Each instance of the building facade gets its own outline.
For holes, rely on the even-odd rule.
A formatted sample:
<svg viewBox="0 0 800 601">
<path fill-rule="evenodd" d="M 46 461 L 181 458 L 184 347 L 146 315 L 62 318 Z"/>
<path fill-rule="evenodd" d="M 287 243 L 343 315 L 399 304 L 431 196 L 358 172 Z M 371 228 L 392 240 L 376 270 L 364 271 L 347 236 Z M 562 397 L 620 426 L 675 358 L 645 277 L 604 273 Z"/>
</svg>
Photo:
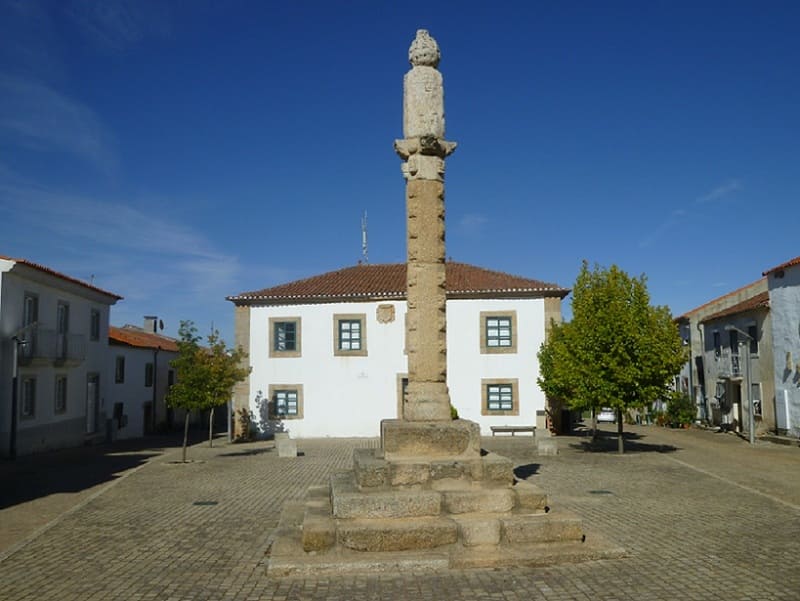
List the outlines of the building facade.
<svg viewBox="0 0 800 601">
<path fill-rule="evenodd" d="M 78 445 L 107 437 L 108 398 L 111 390 L 107 375 L 109 310 L 122 297 L 26 260 L 0 256 L 0 422 L 0 455 L 9 456 Z"/>
<path fill-rule="evenodd" d="M 774 343 L 773 359 L 774 363 L 773 373 L 774 381 L 776 426 L 778 433 L 800 437 L 800 256 L 764 272 L 768 282 L 769 300 L 772 316 L 772 335 Z"/>
<path fill-rule="evenodd" d="M 111 326 L 109 332 L 109 361 L 108 372 L 112 379 L 110 393 L 113 437 L 118 438 L 133 438 L 165 429 L 171 429 L 179 418 L 166 404 L 165 398 L 169 388 L 175 381 L 175 373 L 170 364 L 178 355 L 178 346 L 174 339 L 158 334 L 156 325 L 159 321 L 154 317 L 146 317 L 143 328 L 129 325 L 122 327 Z"/>
<path fill-rule="evenodd" d="M 260 434 L 287 431 L 298 437 L 321 437 L 378 436 L 380 419 L 403 417 L 404 391 L 407 382 L 405 264 L 360 265 L 267 289 L 228 297 L 235 304 L 236 344 L 247 350 L 252 371 L 248 379 L 235 388 L 235 408 L 249 410 Z M 545 397 L 535 381 L 538 376 L 538 353 L 551 320 L 561 321 L 560 302 L 569 291 L 555 285 L 449 261 L 446 268 L 447 382 L 452 403 L 460 417 L 478 422 L 485 434 L 492 425 L 535 425 L 537 410 L 545 410 Z"/>
</svg>

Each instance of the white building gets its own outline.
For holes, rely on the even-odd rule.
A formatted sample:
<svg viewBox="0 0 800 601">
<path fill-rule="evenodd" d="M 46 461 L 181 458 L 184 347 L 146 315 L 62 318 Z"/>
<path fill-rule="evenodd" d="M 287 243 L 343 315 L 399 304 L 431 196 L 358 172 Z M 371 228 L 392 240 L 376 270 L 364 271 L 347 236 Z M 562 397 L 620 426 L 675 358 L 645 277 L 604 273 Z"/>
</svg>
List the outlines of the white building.
<svg viewBox="0 0 800 601">
<path fill-rule="evenodd" d="M 767 279 L 772 322 L 772 329 L 774 372 L 775 414 L 777 431 L 800 438 L 800 256 L 764 272 Z"/>
<path fill-rule="evenodd" d="M 106 436 L 106 422 L 110 409 L 107 403 L 109 384 L 107 376 L 109 309 L 122 297 L 26 260 L 0 256 L 0 455 L 7 456 L 78 445 Z M 17 383 L 14 396 L 14 375 Z M 11 409 L 16 399 L 16 410 Z"/>
<path fill-rule="evenodd" d="M 160 429 L 170 429 L 175 421 L 174 411 L 165 404 L 166 393 L 175 380 L 175 372 L 169 363 L 179 355 L 176 340 L 157 334 L 157 317 L 145 317 L 144 328 L 127 325 L 123 327 L 109 327 L 110 358 L 108 373 L 113 382 L 110 386 L 110 409 L 114 438 L 125 438 L 140 437 Z"/>
<path fill-rule="evenodd" d="M 355 266 L 271 288 L 227 297 L 235 304 L 236 344 L 246 350 L 252 370 L 248 379 L 235 389 L 235 407 L 249 409 L 261 434 L 287 429 L 295 437 L 347 437 L 378 436 L 380 419 L 402 417 L 407 358 L 404 350 L 406 302 L 406 267 L 405 263 Z M 559 286 L 451 261 L 447 265 L 447 313 L 448 385 L 452 402 L 460 417 L 478 422 L 485 434 L 492 425 L 535 425 L 537 410 L 545 410 L 545 397 L 536 382 L 539 372 L 537 355 L 551 320 L 561 321 L 560 302 L 570 291 Z"/>
</svg>

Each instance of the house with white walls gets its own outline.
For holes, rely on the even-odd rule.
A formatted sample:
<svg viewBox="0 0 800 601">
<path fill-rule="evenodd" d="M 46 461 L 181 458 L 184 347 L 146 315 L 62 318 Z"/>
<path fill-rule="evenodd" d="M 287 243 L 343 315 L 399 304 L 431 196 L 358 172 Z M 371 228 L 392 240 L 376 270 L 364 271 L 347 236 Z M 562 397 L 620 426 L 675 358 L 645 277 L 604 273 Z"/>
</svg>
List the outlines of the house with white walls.
<svg viewBox="0 0 800 601">
<path fill-rule="evenodd" d="M 779 433 L 800 437 L 800 257 L 796 257 L 764 272 L 767 279 L 772 323 L 774 374 L 774 393 L 776 428 Z"/>
<path fill-rule="evenodd" d="M 406 263 L 390 264 L 361 264 L 297 281 L 227 297 L 235 306 L 235 344 L 247 351 L 252 369 L 248 379 L 236 386 L 234 393 L 235 410 L 248 410 L 261 435 L 284 430 L 297 437 L 369 437 L 379 435 L 380 419 L 402 417 L 404 388 L 407 381 L 407 357 L 405 353 Z M 460 417 L 478 422 L 484 434 L 494 425 L 535 425 L 537 411 L 545 410 L 545 396 L 536 383 L 539 372 L 537 355 L 551 320 L 561 321 L 561 301 L 570 291 L 554 284 L 449 261 L 446 266 L 447 309 L 448 383 L 451 400 Z"/>
<path fill-rule="evenodd" d="M 29 260 L 0 256 L 0 456 L 12 456 L 82 444 L 107 439 L 107 428 L 109 385 L 107 374 L 109 310 L 122 297 Z"/>
<path fill-rule="evenodd" d="M 178 355 L 177 340 L 158 334 L 158 319 L 153 316 L 145 316 L 143 327 L 128 325 L 109 328 L 109 361 L 108 372 L 112 381 L 110 385 L 110 406 L 112 421 L 112 436 L 119 439 L 138 437 L 163 429 L 171 429 L 177 420 L 173 409 L 166 405 L 165 398 L 169 388 L 175 382 L 175 373 L 170 364 Z"/>
</svg>

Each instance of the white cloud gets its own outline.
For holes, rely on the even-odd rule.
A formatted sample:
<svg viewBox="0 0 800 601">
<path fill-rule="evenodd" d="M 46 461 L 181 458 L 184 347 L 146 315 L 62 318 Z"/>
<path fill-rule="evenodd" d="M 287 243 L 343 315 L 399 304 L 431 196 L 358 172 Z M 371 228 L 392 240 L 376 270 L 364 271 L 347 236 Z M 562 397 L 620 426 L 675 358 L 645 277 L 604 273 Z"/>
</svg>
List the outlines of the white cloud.
<svg viewBox="0 0 800 601">
<path fill-rule="evenodd" d="M 712 190 L 696 199 L 696 202 L 701 203 L 705 203 L 719 201 L 742 189 L 742 186 L 739 180 L 733 179 L 719 185 Z"/>
<path fill-rule="evenodd" d="M 0 74 L 0 138 L 10 145 L 14 144 L 40 151 L 62 151 L 78 156 L 93 163 L 105 171 L 112 171 L 116 166 L 116 156 L 113 150 L 113 138 L 90 108 L 81 103 L 58 92 L 41 82 Z"/>
<path fill-rule="evenodd" d="M 104 0 L 100 2 L 92 0 L 74 1 L 67 10 L 67 14 L 80 29 L 87 38 L 100 47 L 115 51 L 121 51 L 140 42 L 148 36 L 165 37 L 170 34 L 170 22 L 167 5 L 163 2 L 145 2 L 141 0 Z"/>
<path fill-rule="evenodd" d="M 456 227 L 463 233 L 469 235 L 475 235 L 480 233 L 488 222 L 488 219 L 485 215 L 476 213 L 466 213 L 457 222 Z"/>
<path fill-rule="evenodd" d="M 685 220 L 687 213 L 684 209 L 677 209 L 672 212 L 667 219 L 661 223 L 645 237 L 640 240 L 639 247 L 644 248 L 649 247 L 659 240 Z"/>
</svg>

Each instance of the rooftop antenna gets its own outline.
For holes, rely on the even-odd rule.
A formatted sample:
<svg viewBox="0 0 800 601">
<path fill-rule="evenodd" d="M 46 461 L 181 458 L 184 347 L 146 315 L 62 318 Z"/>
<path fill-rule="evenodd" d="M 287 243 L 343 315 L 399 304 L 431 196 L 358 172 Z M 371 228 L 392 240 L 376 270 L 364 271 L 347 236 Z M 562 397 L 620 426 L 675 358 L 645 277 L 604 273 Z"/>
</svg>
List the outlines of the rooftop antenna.
<svg viewBox="0 0 800 601">
<path fill-rule="evenodd" d="M 367 213 L 365 209 L 361 220 L 362 240 L 361 247 L 362 245 L 362 261 L 365 265 L 369 263 L 368 254 L 368 247 L 367 224 Z"/>
</svg>

